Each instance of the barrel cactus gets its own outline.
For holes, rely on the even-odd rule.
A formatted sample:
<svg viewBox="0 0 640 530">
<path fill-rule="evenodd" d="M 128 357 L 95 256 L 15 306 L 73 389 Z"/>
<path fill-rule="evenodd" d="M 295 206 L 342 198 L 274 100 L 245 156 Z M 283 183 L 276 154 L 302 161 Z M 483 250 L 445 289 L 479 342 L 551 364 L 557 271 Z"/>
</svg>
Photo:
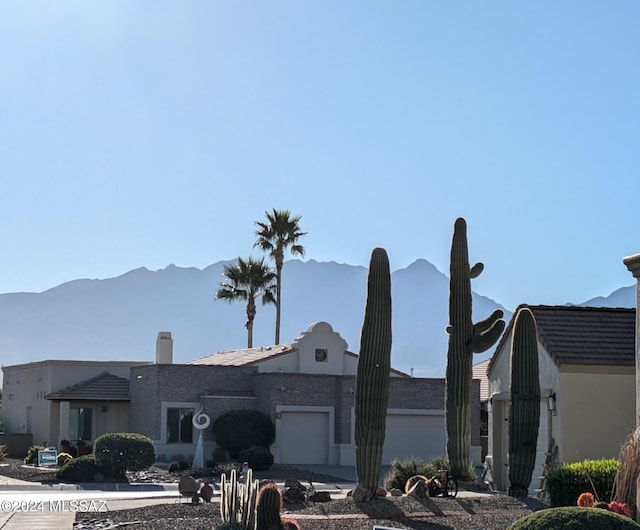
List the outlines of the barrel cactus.
<svg viewBox="0 0 640 530">
<path fill-rule="evenodd" d="M 268 530 L 281 527 L 281 518 L 280 514 L 282 506 L 282 495 L 277 485 L 273 483 L 267 483 L 260 488 L 258 495 L 256 511 L 257 511 L 257 530 Z"/>
<path fill-rule="evenodd" d="M 515 497 L 527 497 L 535 462 L 540 416 L 540 394 L 537 337 L 535 317 L 529 308 L 523 307 L 518 312 L 515 319 L 511 353 L 511 371 L 509 429 L 509 495 Z"/>
<path fill-rule="evenodd" d="M 367 500 L 375 496 L 378 487 L 385 433 L 387 406 L 388 402 L 391 347 L 391 282 L 388 256 L 383 248 L 375 248 L 372 253 L 369 267 L 367 295 L 356 378 L 355 407 L 355 460 L 358 485 L 354 494 L 354 499 Z"/>
<path fill-rule="evenodd" d="M 462 217 L 455 221 L 451 252 L 449 304 L 449 324 L 446 331 L 449 335 L 446 374 L 446 387 L 445 404 L 447 439 L 447 453 L 451 474 L 458 478 L 470 478 L 471 470 L 470 454 L 471 434 L 471 400 L 473 353 L 481 353 L 490 348 L 498 340 L 504 329 L 505 323 L 502 310 L 496 310 L 486 319 L 474 324 L 472 320 L 472 293 L 470 280 L 479 276 L 484 267 L 482 263 L 476 263 L 473 267 L 469 266 L 466 222 Z"/>
</svg>

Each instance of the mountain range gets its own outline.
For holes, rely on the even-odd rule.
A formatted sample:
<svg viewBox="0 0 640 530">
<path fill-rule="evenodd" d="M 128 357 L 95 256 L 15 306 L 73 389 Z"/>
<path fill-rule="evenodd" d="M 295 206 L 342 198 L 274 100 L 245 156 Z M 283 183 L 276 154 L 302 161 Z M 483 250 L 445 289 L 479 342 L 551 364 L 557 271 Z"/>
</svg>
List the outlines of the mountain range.
<svg viewBox="0 0 640 530">
<path fill-rule="evenodd" d="M 158 331 L 171 331 L 174 341 L 174 362 L 181 363 L 220 351 L 246 347 L 245 306 L 241 301 L 230 304 L 214 299 L 214 292 L 222 279 L 223 267 L 231 261 L 220 261 L 203 269 L 169 266 L 156 272 L 141 267 L 114 278 L 98 280 L 80 279 L 68 282 L 41 293 L 10 293 L 0 295 L 0 363 L 7 365 L 50 359 L 120 360 L 152 361 L 155 357 L 155 342 Z M 392 367 L 420 377 L 443 377 L 446 365 L 447 336 L 444 330 L 448 320 L 448 277 L 427 261 L 419 259 L 407 267 L 392 272 L 393 330 Z M 283 271 L 281 343 L 291 342 L 315 321 L 327 321 L 347 341 L 350 351 L 357 353 L 365 303 L 367 271 L 365 267 L 329 262 L 291 260 L 286 262 Z M 273 345 L 275 307 L 258 305 L 254 327 L 254 346 Z M 596 298 L 579 305 L 635 307 L 635 285 L 619 289 L 607 297 Z M 473 310 L 474 322 L 483 319 L 497 308 L 502 309 L 508 322 L 512 314 L 493 299 L 474 293 Z M 489 358 L 491 350 L 475 357 L 474 362 Z"/>
</svg>

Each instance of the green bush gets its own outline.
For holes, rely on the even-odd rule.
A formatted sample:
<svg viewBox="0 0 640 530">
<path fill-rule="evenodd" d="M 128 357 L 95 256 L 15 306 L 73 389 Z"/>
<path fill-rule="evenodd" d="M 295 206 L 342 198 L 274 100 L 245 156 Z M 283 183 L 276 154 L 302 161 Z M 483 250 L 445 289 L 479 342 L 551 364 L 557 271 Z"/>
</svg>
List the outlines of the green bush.
<svg viewBox="0 0 640 530">
<path fill-rule="evenodd" d="M 419 475 L 423 475 L 429 479 L 437 474 L 438 469 L 448 468 L 448 463 L 445 457 L 438 457 L 434 458 L 428 462 L 418 458 L 413 457 L 402 461 L 396 459 L 392 461 L 390 469 L 384 480 L 384 487 L 388 490 L 395 488 L 404 491 L 407 481 L 412 477 Z"/>
<path fill-rule="evenodd" d="M 216 441 L 219 446 L 227 450 L 231 458 L 237 460 L 240 452 L 255 446 L 268 448 L 275 441 L 275 426 L 269 417 L 257 410 L 232 410 L 220 416 L 214 421 L 213 428 Z"/>
<path fill-rule="evenodd" d="M 599 508 L 589 508 L 573 506 L 569 507 L 552 508 L 541 510 L 528 515 L 509 526 L 507 530 L 580 530 L 584 529 L 595 530 L 626 530 L 639 529 L 640 525 L 628 517 Z"/>
<path fill-rule="evenodd" d="M 28 448 L 26 457 L 24 459 L 24 463 L 27 464 L 36 465 L 38 461 L 38 450 L 45 450 L 45 447 L 41 445 L 34 445 Z"/>
<path fill-rule="evenodd" d="M 71 459 L 58 470 L 56 474 L 58 479 L 69 482 L 93 482 L 97 474 L 102 471 L 96 463 L 95 455 L 91 454 Z"/>
<path fill-rule="evenodd" d="M 171 473 L 176 473 L 189 469 L 190 467 L 189 463 L 184 460 L 178 460 L 171 462 L 168 467 L 168 471 Z"/>
<path fill-rule="evenodd" d="M 155 462 L 156 454 L 152 439 L 136 433 L 109 433 L 96 438 L 94 452 L 97 464 L 106 476 L 124 480 L 126 471 L 140 471 L 148 468 Z"/>
<path fill-rule="evenodd" d="M 274 462 L 274 457 L 268 448 L 258 446 L 254 446 L 250 448 L 242 451 L 238 454 L 238 462 L 247 462 L 250 468 L 255 471 L 266 471 L 270 469 Z"/>
<path fill-rule="evenodd" d="M 545 488 L 548 493 L 551 507 L 568 506 L 575 506 L 580 493 L 591 492 L 602 500 L 607 501 L 611 499 L 616 474 L 620 467 L 619 461 L 612 459 L 601 459 L 599 460 L 590 460 L 562 465 L 550 470 L 547 475 Z"/>
</svg>

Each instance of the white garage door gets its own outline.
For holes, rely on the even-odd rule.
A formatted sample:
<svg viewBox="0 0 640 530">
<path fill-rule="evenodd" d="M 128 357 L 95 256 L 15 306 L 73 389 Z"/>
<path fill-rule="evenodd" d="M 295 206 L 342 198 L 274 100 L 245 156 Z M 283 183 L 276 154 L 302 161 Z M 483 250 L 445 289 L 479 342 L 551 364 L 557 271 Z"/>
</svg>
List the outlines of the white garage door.
<svg viewBox="0 0 640 530">
<path fill-rule="evenodd" d="M 281 457 L 279 462 L 285 464 L 328 464 L 329 428 L 329 412 L 302 412 L 282 411 L 277 434 L 278 443 L 281 448 Z"/>
<path fill-rule="evenodd" d="M 406 459 L 413 456 L 425 460 L 444 455 L 446 451 L 446 435 L 444 415 L 416 415 L 396 413 L 389 413 L 387 417 L 385 441 L 383 453 L 383 464 L 390 464 L 393 459 Z"/>
</svg>

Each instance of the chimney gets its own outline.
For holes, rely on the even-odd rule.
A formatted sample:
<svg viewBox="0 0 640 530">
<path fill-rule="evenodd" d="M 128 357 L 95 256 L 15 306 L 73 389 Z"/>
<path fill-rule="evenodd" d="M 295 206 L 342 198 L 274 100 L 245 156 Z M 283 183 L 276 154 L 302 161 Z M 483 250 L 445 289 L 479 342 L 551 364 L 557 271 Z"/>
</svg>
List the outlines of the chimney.
<svg viewBox="0 0 640 530">
<path fill-rule="evenodd" d="M 158 333 L 156 344 L 156 364 L 173 364 L 173 342 L 171 332 L 162 331 Z"/>
</svg>

